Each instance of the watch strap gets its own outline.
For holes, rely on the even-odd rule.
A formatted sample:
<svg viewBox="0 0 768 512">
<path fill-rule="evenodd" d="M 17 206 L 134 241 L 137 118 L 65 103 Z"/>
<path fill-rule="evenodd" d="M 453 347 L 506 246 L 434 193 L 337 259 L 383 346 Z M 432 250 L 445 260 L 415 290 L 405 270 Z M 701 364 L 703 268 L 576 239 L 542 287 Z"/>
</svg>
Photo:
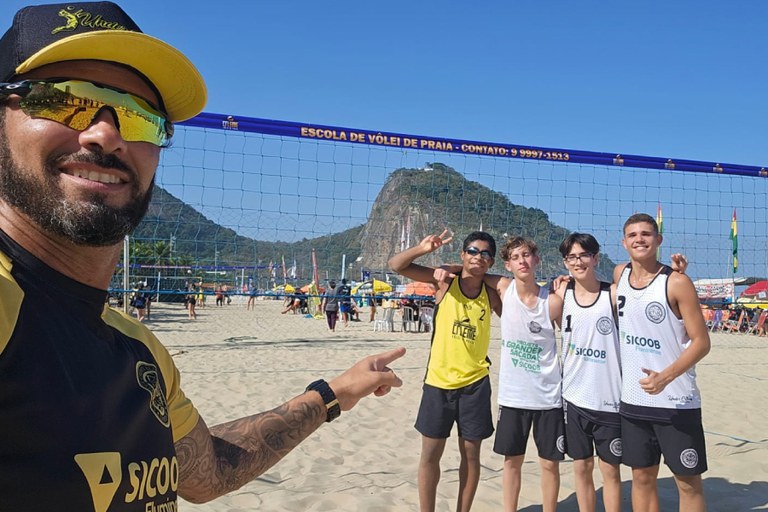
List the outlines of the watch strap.
<svg viewBox="0 0 768 512">
<path fill-rule="evenodd" d="M 340 406 L 335 394 L 329 385 L 325 380 L 321 379 L 309 384 L 305 391 L 310 391 L 310 390 L 318 392 L 322 398 L 326 406 L 327 414 L 325 422 L 330 422 L 340 416 L 341 411 Z"/>
</svg>

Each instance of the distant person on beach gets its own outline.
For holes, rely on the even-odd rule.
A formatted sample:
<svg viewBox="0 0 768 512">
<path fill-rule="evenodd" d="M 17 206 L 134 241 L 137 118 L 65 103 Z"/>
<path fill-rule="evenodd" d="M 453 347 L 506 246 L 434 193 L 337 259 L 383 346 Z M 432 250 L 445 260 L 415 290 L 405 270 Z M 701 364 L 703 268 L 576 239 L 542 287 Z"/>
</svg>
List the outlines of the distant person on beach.
<svg viewBox="0 0 768 512">
<path fill-rule="evenodd" d="M 335 332 L 340 302 L 340 298 L 337 293 L 335 281 L 330 281 L 328 290 L 326 290 L 322 297 L 321 308 L 325 315 L 326 316 L 328 328 L 330 332 Z"/>
<path fill-rule="evenodd" d="M 342 323 L 345 328 L 348 327 L 352 311 L 351 288 L 348 284 L 346 278 L 341 278 L 341 284 L 338 288 L 337 293 L 339 297 L 339 311 L 341 315 Z"/>
<path fill-rule="evenodd" d="M 376 314 L 376 300 L 375 295 L 373 291 L 371 291 L 368 297 L 369 311 L 369 322 L 374 322 Z"/>
<path fill-rule="evenodd" d="M 235 490 L 264 473 L 317 429 L 371 394 L 381 396 L 403 383 L 387 366 L 404 354 L 403 347 L 365 358 L 330 381 L 314 380 L 293 398 L 271 410 L 209 428 L 183 391 L 173 358 L 143 323 L 104 304 L 125 237 L 137 227 L 147 211 L 162 148 L 169 146 L 174 124 L 201 113 L 207 96 L 204 82 L 190 61 L 170 45 L 144 34 L 126 13 L 112 2 L 76 2 L 27 7 L 19 11 L 0 42 L 0 315 L 0 507 L 4 510 L 126 511 L 178 509 L 177 496 L 198 504 Z"/>
<path fill-rule="evenodd" d="M 248 287 L 248 298 L 246 307 L 247 311 L 255 308 L 255 300 L 257 296 L 258 292 L 256 287 L 251 283 Z"/>
<path fill-rule="evenodd" d="M 673 474 L 679 494 L 679 511 L 704 512 L 706 506 L 701 474 L 708 470 L 701 410 L 701 395 L 696 382 L 695 366 L 710 350 L 710 338 L 702 314 L 698 297 L 690 278 L 657 261 L 656 253 L 663 240 L 654 218 L 646 214 L 634 214 L 624 223 L 622 243 L 630 258 L 630 263 L 617 266 L 614 272 L 614 280 L 617 284 L 617 303 L 623 377 L 620 408 L 623 454 L 623 463 L 632 467 L 632 507 L 638 511 L 659 511 L 657 480 L 661 456 Z"/>
<path fill-rule="evenodd" d="M 428 235 L 418 245 L 393 256 L 388 263 L 393 271 L 417 281 L 431 283 L 437 286 L 436 299 L 438 306 L 434 321 L 434 330 L 421 402 L 415 426 L 422 435 L 422 446 L 418 474 L 419 501 L 421 512 L 435 511 L 437 488 L 441 473 L 440 461 L 453 426 L 457 424 L 459 450 L 461 457 L 457 511 L 470 511 L 478 485 L 480 473 L 480 454 L 482 441 L 493 434 L 488 352 L 491 316 L 494 311 L 500 315 L 501 303 L 497 294 L 482 281 L 494 261 L 496 245 L 492 236 L 483 232 L 473 232 L 464 240 L 461 253 L 462 269 L 457 277 L 448 281 L 435 281 L 434 268 L 415 264 L 414 260 L 435 251 L 452 240 L 446 229 L 441 235 Z"/>
<path fill-rule="evenodd" d="M 132 304 L 135 309 L 137 318 L 140 323 L 145 319 L 145 313 L 147 298 L 144 293 L 144 284 L 140 283 L 137 288 L 134 292 L 131 304 Z"/>
<path fill-rule="evenodd" d="M 197 292 L 196 288 L 194 284 L 189 284 L 189 293 L 186 295 L 185 300 L 188 312 L 188 319 L 197 319 L 196 310 L 197 296 Z"/>
</svg>

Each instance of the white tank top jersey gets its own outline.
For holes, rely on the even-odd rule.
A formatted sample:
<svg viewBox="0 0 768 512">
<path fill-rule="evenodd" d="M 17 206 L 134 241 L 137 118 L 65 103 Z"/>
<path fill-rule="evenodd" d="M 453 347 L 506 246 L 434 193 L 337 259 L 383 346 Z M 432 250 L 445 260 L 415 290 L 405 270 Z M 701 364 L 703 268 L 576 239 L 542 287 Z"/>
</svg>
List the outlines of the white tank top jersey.
<svg viewBox="0 0 768 512">
<path fill-rule="evenodd" d="M 618 413 L 621 394 L 621 370 L 617 327 L 614 318 L 610 292 L 611 284 L 600 282 L 600 291 L 593 304 L 581 305 L 576 300 L 574 287 L 575 283 L 571 280 L 565 290 L 562 321 L 563 399 L 580 408 L 601 412 Z"/>
<path fill-rule="evenodd" d="M 659 372 L 674 362 L 691 343 L 682 320 L 677 318 L 669 305 L 667 290 L 668 279 L 672 269 L 665 265 L 647 287 L 638 289 L 631 286 L 629 279 L 632 269 L 629 263 L 621 274 L 617 288 L 617 304 L 623 377 L 621 400 L 623 404 L 662 409 L 701 409 L 701 395 L 696 383 L 695 366 L 672 381 L 660 394 L 652 395 L 642 390 L 638 382 L 647 376 L 641 369 L 645 368 Z M 622 415 L 626 410 L 622 404 Z"/>
<path fill-rule="evenodd" d="M 535 410 L 544 410 L 562 407 L 561 396 L 561 369 L 555 339 L 555 334 L 549 313 L 549 291 L 545 288 L 540 288 L 536 305 L 529 309 L 520 299 L 516 290 L 516 284 L 514 279 L 507 289 L 503 298 L 501 321 L 501 350 L 498 401 L 501 406 Z"/>
</svg>

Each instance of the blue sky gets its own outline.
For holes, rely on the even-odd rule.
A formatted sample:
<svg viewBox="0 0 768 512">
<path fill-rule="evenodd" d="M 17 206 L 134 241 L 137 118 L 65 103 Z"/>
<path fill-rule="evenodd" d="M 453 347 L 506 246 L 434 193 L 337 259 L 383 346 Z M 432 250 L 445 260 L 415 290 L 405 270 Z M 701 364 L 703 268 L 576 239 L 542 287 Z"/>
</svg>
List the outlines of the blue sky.
<svg viewBox="0 0 768 512">
<path fill-rule="evenodd" d="M 699 0 L 635 2 L 462 2 L 452 1 L 326 2 L 131 0 L 120 3 L 146 32 L 160 37 L 183 50 L 200 69 L 208 84 L 210 97 L 206 111 L 439 136 L 462 136 L 466 139 L 731 162 L 757 165 L 768 164 L 768 40 L 765 36 L 768 3 L 761 0 L 730 2 Z M 5 30 L 14 12 L 28 2 L 5 0 L 0 4 L 0 21 Z"/>
<path fill-rule="evenodd" d="M 131 0 L 120 3 L 147 33 L 158 36 L 184 51 L 199 68 L 209 86 L 208 112 L 473 140 L 768 166 L 768 42 L 764 30 L 768 14 L 768 2 L 662 1 L 641 2 L 458 2 L 454 1 L 310 2 Z M 0 6 L 0 19 L 5 30 L 14 12 L 27 2 L 4 0 Z"/>
</svg>

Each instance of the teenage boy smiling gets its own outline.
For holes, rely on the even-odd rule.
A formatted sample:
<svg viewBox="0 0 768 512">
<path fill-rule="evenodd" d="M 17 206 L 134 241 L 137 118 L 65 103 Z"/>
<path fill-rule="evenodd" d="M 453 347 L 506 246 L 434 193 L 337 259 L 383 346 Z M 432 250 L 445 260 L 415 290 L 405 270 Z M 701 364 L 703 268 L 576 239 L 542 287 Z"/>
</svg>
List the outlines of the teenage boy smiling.
<svg viewBox="0 0 768 512">
<path fill-rule="evenodd" d="M 657 261 L 656 253 L 663 240 L 655 220 L 647 214 L 634 214 L 624 223 L 622 243 L 630 258 L 629 263 L 616 267 L 613 280 L 617 283 L 617 304 L 623 377 L 620 408 L 623 445 L 623 462 L 632 468 L 632 497 L 633 511 L 659 511 L 657 480 L 661 456 L 674 475 L 679 495 L 679 511 L 703 512 L 706 508 L 701 475 L 707 468 L 705 445 L 701 414 L 701 397 L 696 381 L 695 365 L 710 351 L 710 338 L 701 312 L 699 300 L 690 278 Z"/>
<path fill-rule="evenodd" d="M 491 390 L 487 352 L 490 341 L 490 321 L 492 312 L 500 313 L 501 303 L 495 292 L 484 284 L 483 278 L 494 262 L 496 244 L 492 236 L 483 232 L 472 232 L 463 242 L 461 255 L 462 265 L 454 278 L 438 280 L 434 277 L 435 268 L 414 264 L 415 259 L 435 251 L 452 240 L 446 229 L 439 235 L 426 236 L 418 245 L 393 256 L 389 261 L 390 269 L 416 281 L 431 283 L 437 286 L 433 333 L 422 398 L 415 427 L 422 435 L 422 447 L 418 475 L 420 510 L 424 512 L 435 511 L 437 486 L 440 478 L 440 461 L 454 422 L 457 424 L 459 448 L 461 457 L 457 511 L 469 511 L 478 485 L 480 473 L 480 450 L 482 441 L 492 435 Z"/>
</svg>

